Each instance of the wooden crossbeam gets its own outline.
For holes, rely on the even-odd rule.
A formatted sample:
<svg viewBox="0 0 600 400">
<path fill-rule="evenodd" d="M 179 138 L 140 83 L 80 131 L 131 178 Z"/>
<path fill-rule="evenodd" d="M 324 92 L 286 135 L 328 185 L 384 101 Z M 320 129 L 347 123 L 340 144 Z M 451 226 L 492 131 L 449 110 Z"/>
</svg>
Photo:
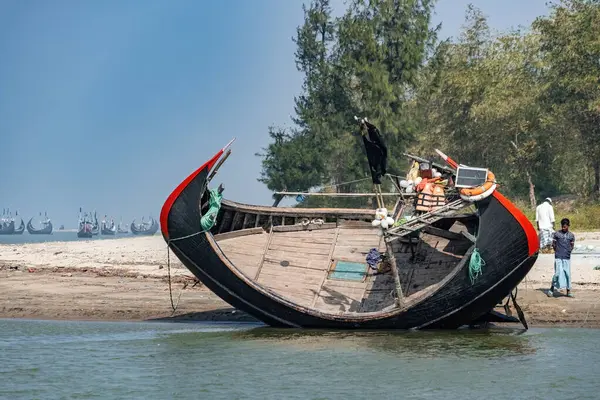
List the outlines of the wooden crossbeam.
<svg viewBox="0 0 600 400">
<path fill-rule="evenodd" d="M 378 193 L 380 194 L 372 193 L 332 193 L 310 192 L 275 192 L 276 195 L 293 196 L 301 195 L 308 196 L 315 196 L 338 197 L 374 197 L 378 195 L 385 196 L 393 196 L 400 197 L 401 195 L 406 196 L 414 196 L 414 193 L 409 194 L 403 193 Z"/>
</svg>

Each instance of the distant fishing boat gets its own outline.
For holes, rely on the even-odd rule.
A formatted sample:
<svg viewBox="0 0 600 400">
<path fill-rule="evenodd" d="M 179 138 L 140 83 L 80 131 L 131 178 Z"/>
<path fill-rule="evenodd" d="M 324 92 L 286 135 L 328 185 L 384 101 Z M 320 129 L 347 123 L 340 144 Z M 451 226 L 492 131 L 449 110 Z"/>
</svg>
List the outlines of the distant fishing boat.
<svg viewBox="0 0 600 400">
<path fill-rule="evenodd" d="M 149 221 L 144 221 L 143 216 L 140 224 L 136 224 L 135 219 L 131 224 L 130 228 L 132 234 L 137 235 L 149 235 L 147 236 L 154 235 L 158 231 L 159 225 L 157 221 L 154 218 L 150 217 Z"/>
<path fill-rule="evenodd" d="M 13 219 L 9 217 L 9 213 L 7 209 L 3 209 L 3 212 L 1 217 L 0 218 L 0 235 L 11 235 L 14 233 L 15 229 L 15 224 Z"/>
<path fill-rule="evenodd" d="M 129 232 L 126 226 L 124 226 L 122 222 L 122 217 L 118 225 L 117 229 L 117 233 L 121 234 L 125 234 L 129 233 Z"/>
<path fill-rule="evenodd" d="M 97 217 L 96 211 L 94 211 L 94 213 L 92 223 L 92 235 L 95 236 L 99 235 L 100 231 L 100 226 Z"/>
<path fill-rule="evenodd" d="M 10 235 L 15 234 L 16 229 L 15 228 L 15 223 L 14 219 L 11 214 L 9 209 L 3 209 L 2 215 L 0 219 L 0 235 Z"/>
<path fill-rule="evenodd" d="M 13 234 L 18 235 L 23 234 L 25 230 L 25 225 L 23 220 L 21 218 L 21 221 L 19 227 L 14 230 Z"/>
<path fill-rule="evenodd" d="M 27 226 L 27 230 L 30 234 L 34 235 L 41 234 L 51 234 L 53 230 L 53 226 L 49 218 L 48 218 L 46 212 L 45 214 L 45 218 L 39 222 L 41 226 L 42 224 L 42 228 L 38 228 L 34 227 L 33 222 L 33 217 L 28 221 Z M 41 217 L 41 212 L 40 215 Z"/>
<path fill-rule="evenodd" d="M 88 213 L 84 213 L 82 216 L 82 210 L 80 207 L 77 236 L 80 238 L 92 238 L 93 234 L 93 223 L 91 215 L 88 215 Z"/>
<path fill-rule="evenodd" d="M 3 221 L 1 222 L 0 223 L 0 235 L 11 235 L 13 234 L 15 230 L 14 221 Z"/>
<path fill-rule="evenodd" d="M 105 215 L 103 220 L 101 224 L 101 234 L 104 235 L 115 235 L 117 231 L 117 227 L 116 227 L 113 219 L 111 217 L 110 222 L 108 219 L 106 215 Z"/>
</svg>

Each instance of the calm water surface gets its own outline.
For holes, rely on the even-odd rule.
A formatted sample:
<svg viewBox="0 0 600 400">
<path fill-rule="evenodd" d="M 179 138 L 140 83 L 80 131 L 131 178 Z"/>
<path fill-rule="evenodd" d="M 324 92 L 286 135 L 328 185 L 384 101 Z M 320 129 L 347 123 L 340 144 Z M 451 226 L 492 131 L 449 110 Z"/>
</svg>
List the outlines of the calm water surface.
<svg viewBox="0 0 600 400">
<path fill-rule="evenodd" d="M 20 235 L 0 235 L 0 244 L 16 244 L 31 243 L 54 242 L 59 242 L 93 240 L 113 239 L 117 238 L 136 237 L 136 236 L 130 233 L 126 234 L 117 234 L 113 236 L 109 235 L 98 235 L 91 238 L 77 238 L 77 231 L 61 231 L 55 230 L 51 235 L 31 235 L 26 231 Z"/>
<path fill-rule="evenodd" d="M 524 333 L 519 330 L 436 332 L 344 332 L 280 330 L 254 325 L 235 324 L 115 323 L 0 320 L 0 398 L 11 399 L 373 399 L 598 399 L 600 395 L 598 368 L 600 361 L 600 330 L 572 329 L 533 329 Z"/>
</svg>

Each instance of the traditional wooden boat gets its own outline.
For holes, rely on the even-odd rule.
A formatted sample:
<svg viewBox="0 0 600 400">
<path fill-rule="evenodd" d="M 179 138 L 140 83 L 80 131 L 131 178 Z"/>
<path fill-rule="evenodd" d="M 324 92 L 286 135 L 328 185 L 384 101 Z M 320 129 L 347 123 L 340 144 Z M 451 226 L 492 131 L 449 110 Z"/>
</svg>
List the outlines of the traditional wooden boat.
<svg viewBox="0 0 600 400">
<path fill-rule="evenodd" d="M 93 237 L 92 228 L 92 224 L 88 222 L 80 222 L 78 229 L 77 236 L 79 238 L 91 238 Z"/>
<path fill-rule="evenodd" d="M 0 235 L 10 235 L 14 234 L 15 230 L 15 225 L 14 220 L 11 220 L 5 219 L 1 221 L 0 222 Z"/>
<path fill-rule="evenodd" d="M 92 235 L 95 236 L 99 235 L 100 231 L 100 225 L 98 221 L 96 212 L 94 212 L 92 224 Z"/>
<path fill-rule="evenodd" d="M 141 224 L 136 224 L 134 219 L 132 222 L 130 228 L 132 234 L 136 235 L 145 236 L 149 236 L 153 235 L 157 232 L 159 228 L 159 224 L 154 218 L 150 217 L 149 221 L 145 222 L 144 223 L 143 219 Z"/>
<path fill-rule="evenodd" d="M 117 232 L 117 228 L 113 220 L 108 221 L 105 214 L 105 217 L 102 222 L 101 225 L 101 234 L 104 235 L 112 235 L 114 236 Z"/>
<path fill-rule="evenodd" d="M 82 211 L 80 207 L 80 212 L 79 216 L 77 236 L 79 238 L 93 238 L 93 224 L 91 216 L 87 213 L 81 214 Z"/>
<path fill-rule="evenodd" d="M 24 223 L 22 219 L 18 227 L 16 226 L 15 219 L 9 209 L 3 209 L 2 217 L 1 215 L 0 220 L 0 234 L 7 235 L 18 235 L 23 234 L 25 228 Z M 18 210 L 15 215 L 15 216 L 19 217 Z"/>
<path fill-rule="evenodd" d="M 53 226 L 49 218 L 45 214 L 45 218 L 41 221 L 42 228 L 36 228 L 33 224 L 33 217 L 31 217 L 27 224 L 27 231 L 31 234 L 51 234 L 53 230 Z M 41 217 L 41 212 L 40 215 Z"/>
<path fill-rule="evenodd" d="M 21 218 L 21 221 L 19 227 L 14 230 L 13 234 L 18 235 L 23 234 L 25 230 L 25 225 L 23 220 Z"/>
<path fill-rule="evenodd" d="M 223 200 L 214 225 L 208 231 L 200 227 L 218 202 L 219 191 L 208 188 L 209 182 L 229 153 L 226 146 L 187 178 L 171 193 L 162 208 L 160 218 L 162 236 L 172 251 L 191 272 L 211 290 L 232 305 L 273 326 L 346 329 L 396 329 L 455 328 L 480 322 L 499 320 L 518 321 L 492 311 L 497 304 L 509 295 L 530 270 L 537 258 L 538 244 L 536 231 L 521 211 L 497 190 L 479 201 L 471 202 L 456 196 L 444 206 L 386 230 L 371 226 L 376 210 L 360 209 L 321 209 L 254 206 Z M 404 195 L 397 200 L 393 214 L 399 220 L 411 200 Z M 472 275 L 474 253 L 484 260 L 480 276 Z M 375 270 L 369 267 L 369 258 L 380 254 L 386 261 Z M 450 159 L 446 159 L 452 168 L 458 166 Z"/>
<path fill-rule="evenodd" d="M 128 229 L 127 228 L 122 222 L 122 217 L 117 227 L 117 233 L 121 234 L 125 234 L 129 233 Z"/>
</svg>

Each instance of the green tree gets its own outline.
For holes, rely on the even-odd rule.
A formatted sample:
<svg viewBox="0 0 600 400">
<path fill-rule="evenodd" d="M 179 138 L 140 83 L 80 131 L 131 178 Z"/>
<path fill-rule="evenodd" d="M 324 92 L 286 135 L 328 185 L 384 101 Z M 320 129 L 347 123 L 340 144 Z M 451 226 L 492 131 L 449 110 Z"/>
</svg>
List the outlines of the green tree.
<svg viewBox="0 0 600 400">
<path fill-rule="evenodd" d="M 495 173 L 503 189 L 518 196 L 528 194 L 531 207 L 536 205 L 536 186 L 546 193 L 551 190 L 552 184 L 548 177 L 553 155 L 546 115 L 541 104 L 542 82 L 540 76 L 545 67 L 545 61 L 541 56 L 538 35 L 532 33 L 511 32 L 492 38 L 485 16 L 479 10 L 471 6 L 467 10 L 464 30 L 457 41 L 441 43 L 432 59 L 436 61 L 428 73 L 415 104 L 417 108 L 424 110 L 422 115 L 424 130 L 418 147 L 423 153 L 427 148 L 440 146 L 460 160 L 469 164 L 490 167 Z"/>
<path fill-rule="evenodd" d="M 563 0 L 553 5 L 551 16 L 538 18 L 532 26 L 540 33 L 541 47 L 542 51 L 547 60 L 547 68 L 543 71 L 546 82 L 546 104 L 549 110 L 564 119 L 566 127 L 562 133 L 563 151 L 567 151 L 573 142 L 577 142 L 579 149 L 587 157 L 587 164 L 593 170 L 593 194 L 600 196 L 600 0 Z"/>
<path fill-rule="evenodd" d="M 328 104 L 329 58 L 328 49 L 334 34 L 334 29 L 329 0 L 315 0 L 308 8 L 303 6 L 305 19 L 304 24 L 297 29 L 297 37 L 293 40 L 297 43 L 296 62 L 297 69 L 304 73 L 303 94 L 295 99 L 297 116 L 294 121 L 298 127 L 292 130 L 279 127 L 270 127 L 268 132 L 273 142 L 258 155 L 262 158 L 262 170 L 260 180 L 272 191 L 302 191 L 321 184 L 326 173 L 324 152 L 319 132 L 326 128 L 325 124 Z"/>
<path fill-rule="evenodd" d="M 413 137 L 417 130 L 405 112 L 405 103 L 414 93 L 418 76 L 435 39 L 435 30 L 429 28 L 433 0 L 353 0 L 343 18 L 332 20 L 328 0 L 315 0 L 304 10 L 305 22 L 297 29 L 296 44 L 296 66 L 304 75 L 303 91 L 295 100 L 294 134 L 282 133 L 281 129 L 271 128 L 271 136 L 274 141 L 261 155 L 263 159 L 262 181 L 271 189 L 296 188 L 303 190 L 324 185 L 346 191 L 349 187 L 342 183 L 370 177 L 362 142 L 353 116 L 366 116 L 378 126 L 383 134 L 390 150 L 390 170 L 404 169 L 400 156 L 409 138 Z M 290 155 L 306 157 L 319 173 L 305 175 L 300 165 L 305 162 L 289 160 Z M 309 157 L 305 151 L 313 151 Z"/>
</svg>

